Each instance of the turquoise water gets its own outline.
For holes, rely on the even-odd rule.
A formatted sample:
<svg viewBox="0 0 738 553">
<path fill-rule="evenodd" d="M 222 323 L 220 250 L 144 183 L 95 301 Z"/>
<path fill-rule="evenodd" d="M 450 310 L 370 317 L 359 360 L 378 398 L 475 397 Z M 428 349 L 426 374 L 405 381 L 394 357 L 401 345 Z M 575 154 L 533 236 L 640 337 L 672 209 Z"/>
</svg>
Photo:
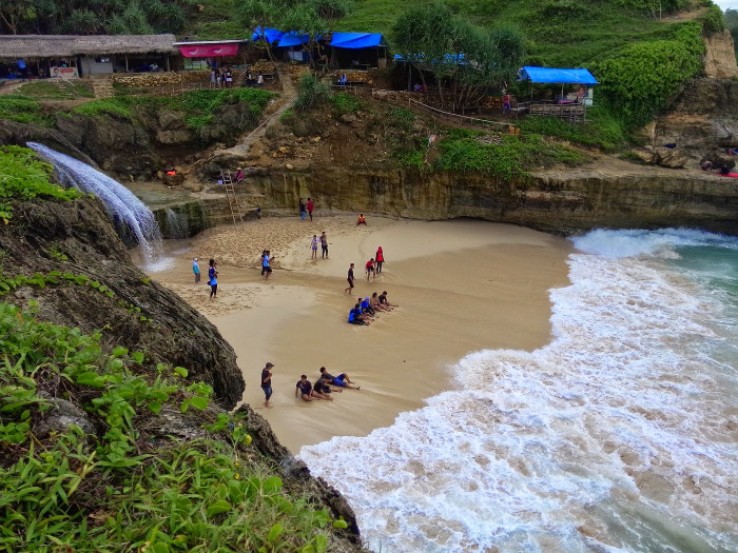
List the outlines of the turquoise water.
<svg viewBox="0 0 738 553">
<path fill-rule="evenodd" d="M 596 231 L 572 240 L 578 250 L 568 258 L 570 285 L 551 291 L 553 342 L 536 351 L 486 350 L 468 355 L 451 368 L 459 378 L 459 388 L 430 398 L 423 409 L 401 414 L 390 427 L 376 430 L 366 437 L 340 437 L 301 450 L 300 455 L 315 474 L 332 480 L 355 507 L 367 546 L 380 552 L 644 552 L 738 552 L 738 240 L 694 231 L 664 230 L 660 231 Z"/>
</svg>

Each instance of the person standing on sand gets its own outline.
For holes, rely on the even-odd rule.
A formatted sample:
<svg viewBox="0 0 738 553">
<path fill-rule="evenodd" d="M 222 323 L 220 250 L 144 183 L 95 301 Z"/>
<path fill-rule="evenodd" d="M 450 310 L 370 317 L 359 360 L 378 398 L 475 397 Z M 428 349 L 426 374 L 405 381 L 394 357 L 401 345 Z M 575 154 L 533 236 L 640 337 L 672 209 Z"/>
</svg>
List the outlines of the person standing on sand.
<svg viewBox="0 0 738 553">
<path fill-rule="evenodd" d="M 273 256 L 270 257 L 270 251 L 266 249 L 262 255 L 262 275 L 268 280 L 272 272 L 271 263 L 275 257 Z"/>
<path fill-rule="evenodd" d="M 313 235 L 310 246 L 311 250 L 311 259 L 317 259 L 317 255 L 318 245 L 320 241 L 317 237 L 317 235 Z"/>
<path fill-rule="evenodd" d="M 201 279 L 201 274 L 199 266 L 198 258 L 196 256 L 193 260 L 192 270 L 193 270 L 195 284 L 199 283 Z"/>
<path fill-rule="evenodd" d="M 354 263 L 351 263 L 349 268 L 348 271 L 347 278 L 348 286 L 345 290 L 344 293 L 349 293 L 347 294 L 351 295 L 351 291 L 354 287 Z"/>
<path fill-rule="evenodd" d="M 209 261 L 209 283 L 211 287 L 210 300 L 214 300 L 217 296 L 217 279 L 218 275 L 217 268 L 217 263 L 212 257 Z"/>
<path fill-rule="evenodd" d="M 307 210 L 306 205 L 303 199 L 301 198 L 300 197 L 299 204 L 299 211 L 301 220 L 306 220 L 307 216 Z"/>
<path fill-rule="evenodd" d="M 308 197 L 306 206 L 309 216 L 311 223 L 313 220 L 314 203 L 313 200 L 309 197 Z"/>
<path fill-rule="evenodd" d="M 322 252 L 322 259 L 328 259 L 328 243 L 327 236 L 325 231 L 323 231 L 320 237 L 321 248 Z"/>
<path fill-rule="evenodd" d="M 376 274 L 380 274 L 382 271 L 382 266 L 384 262 L 384 259 L 383 250 L 381 246 L 379 246 L 375 255 L 376 265 Z"/>
<path fill-rule="evenodd" d="M 271 369 L 275 366 L 271 362 L 267 362 L 261 374 L 261 387 L 264 392 L 265 396 L 265 407 L 270 408 L 270 399 L 272 395 L 272 387 L 271 385 L 272 373 Z"/>
</svg>

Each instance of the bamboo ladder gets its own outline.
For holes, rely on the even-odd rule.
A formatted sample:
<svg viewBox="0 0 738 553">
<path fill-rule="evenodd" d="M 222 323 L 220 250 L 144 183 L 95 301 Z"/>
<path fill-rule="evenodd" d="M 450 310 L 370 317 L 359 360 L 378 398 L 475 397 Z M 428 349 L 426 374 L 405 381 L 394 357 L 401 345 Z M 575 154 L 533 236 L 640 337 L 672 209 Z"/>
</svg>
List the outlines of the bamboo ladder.
<svg viewBox="0 0 738 553">
<path fill-rule="evenodd" d="M 234 224 L 234 225 L 239 222 L 243 222 L 242 212 L 241 211 L 236 194 L 231 174 L 229 170 L 221 170 L 221 176 L 226 193 Z"/>
</svg>

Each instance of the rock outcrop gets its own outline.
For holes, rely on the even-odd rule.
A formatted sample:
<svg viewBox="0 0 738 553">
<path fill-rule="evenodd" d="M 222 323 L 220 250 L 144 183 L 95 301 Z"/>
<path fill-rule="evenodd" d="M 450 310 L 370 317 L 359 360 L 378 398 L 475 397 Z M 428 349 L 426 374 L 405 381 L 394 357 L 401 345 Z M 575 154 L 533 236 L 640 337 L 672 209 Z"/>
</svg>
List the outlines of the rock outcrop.
<svg viewBox="0 0 738 553">
<path fill-rule="evenodd" d="M 145 353 L 152 369 L 158 361 L 188 367 L 190 378 L 211 384 L 221 404 L 230 409 L 241 399 L 244 384 L 233 349 L 220 335 L 213 325 L 174 294 L 150 279 L 130 262 L 129 254 L 115 232 L 99 200 L 86 198 L 71 202 L 21 202 L 15 204 L 11 224 L 0 227 L 0 246 L 3 273 L 7 276 L 47 273 L 54 270 L 69 274 L 84 275 L 97 285 L 80 285 L 69 282 L 41 287 L 22 286 L 5 299 L 22 306 L 33 300 L 38 302 L 41 317 L 52 322 L 78 327 L 85 332 L 101 331 L 110 343 Z M 113 292 L 109 295 L 99 292 L 99 285 L 104 285 Z"/>
</svg>

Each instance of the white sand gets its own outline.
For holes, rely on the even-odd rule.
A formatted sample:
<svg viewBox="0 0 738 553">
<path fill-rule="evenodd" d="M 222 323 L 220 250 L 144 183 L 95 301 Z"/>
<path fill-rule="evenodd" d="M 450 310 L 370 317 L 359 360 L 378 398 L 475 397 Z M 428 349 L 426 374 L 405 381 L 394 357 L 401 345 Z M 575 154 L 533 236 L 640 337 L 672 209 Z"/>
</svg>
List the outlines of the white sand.
<svg viewBox="0 0 738 553">
<path fill-rule="evenodd" d="M 372 429 L 390 424 L 398 413 L 421 406 L 424 399 L 453 386 L 453 364 L 469 352 L 487 348 L 535 349 L 550 341 L 548 289 L 566 284 L 566 258 L 571 248 L 566 240 L 518 227 L 474 221 L 425 222 L 370 218 L 368 227 L 355 227 L 354 217 L 330 217 L 310 222 L 273 218 L 210 230 L 179 249 L 173 269 L 151 275 L 171 288 L 211 319 L 234 348 L 247 385 L 244 400 L 259 409 L 264 400 L 259 384 L 260 372 L 266 361 L 274 362 L 272 409 L 260 409 L 284 445 L 296 453 L 302 445 L 315 443 L 337 435 L 367 435 Z M 390 301 L 401 304 L 395 311 L 380 314 L 369 328 L 346 324 L 347 312 L 356 299 L 343 294 L 349 262 L 355 262 L 356 296 L 388 289 Z M 302 372 L 314 381 L 321 365 L 333 373 L 347 372 L 363 389 L 334 393 L 334 401 L 303 402 L 294 397 L 294 385 Z M 193 255 L 198 255 L 205 275 L 208 257 L 219 259 L 219 299 L 209 302 L 207 285 L 192 285 L 190 266 Z M 330 241 L 329 260 L 310 260 L 310 238 L 326 229 Z M 386 260 L 382 275 L 367 283 L 363 266 L 381 244 Z M 260 278 L 259 253 L 268 247 L 276 257 L 273 276 L 268 282 Z"/>
</svg>

